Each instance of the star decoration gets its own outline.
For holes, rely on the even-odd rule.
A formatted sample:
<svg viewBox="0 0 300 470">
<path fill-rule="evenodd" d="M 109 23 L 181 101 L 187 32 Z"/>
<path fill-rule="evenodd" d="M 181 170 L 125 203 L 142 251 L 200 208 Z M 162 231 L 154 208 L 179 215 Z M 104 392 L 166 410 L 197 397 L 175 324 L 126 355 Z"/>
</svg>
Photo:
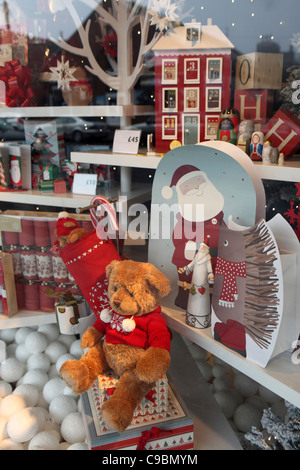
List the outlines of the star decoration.
<svg viewBox="0 0 300 470">
<path fill-rule="evenodd" d="M 57 87 L 62 89 L 64 91 L 71 91 L 70 82 L 77 81 L 77 79 L 72 75 L 76 72 L 76 68 L 72 68 L 69 64 L 69 60 L 68 59 L 65 63 L 64 58 L 62 56 L 61 61 L 57 60 L 57 64 L 56 67 L 50 67 L 51 73 L 52 71 L 52 75 L 51 79 L 55 81 L 57 81 Z"/>
<path fill-rule="evenodd" d="M 162 32 L 163 31 L 169 29 L 172 25 L 178 18 L 178 16 L 175 12 L 176 8 L 177 8 L 175 4 L 171 4 L 171 0 L 153 0 L 149 11 L 152 15 L 151 24 L 156 26 L 156 28 Z"/>
</svg>

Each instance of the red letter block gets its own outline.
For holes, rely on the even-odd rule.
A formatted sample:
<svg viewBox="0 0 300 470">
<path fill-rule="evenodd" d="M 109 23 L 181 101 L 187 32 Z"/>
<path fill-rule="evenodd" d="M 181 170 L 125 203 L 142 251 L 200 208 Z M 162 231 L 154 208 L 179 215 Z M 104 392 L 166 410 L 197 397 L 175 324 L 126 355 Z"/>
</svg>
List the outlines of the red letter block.
<svg viewBox="0 0 300 470">
<path fill-rule="evenodd" d="M 272 116 L 273 112 L 274 92 L 266 89 L 256 90 L 250 89 L 252 90 L 235 90 L 234 99 L 234 106 L 239 112 L 241 121 L 250 119 L 255 123 L 259 123 L 264 124 L 267 120 L 268 117 Z"/>
<path fill-rule="evenodd" d="M 300 146 L 300 121 L 291 111 L 287 110 L 278 110 L 268 123 L 264 126 L 262 130 L 265 135 L 265 140 L 270 140 L 273 146 L 278 148 L 279 152 L 284 152 L 285 158 L 290 157 L 295 153 Z"/>
</svg>

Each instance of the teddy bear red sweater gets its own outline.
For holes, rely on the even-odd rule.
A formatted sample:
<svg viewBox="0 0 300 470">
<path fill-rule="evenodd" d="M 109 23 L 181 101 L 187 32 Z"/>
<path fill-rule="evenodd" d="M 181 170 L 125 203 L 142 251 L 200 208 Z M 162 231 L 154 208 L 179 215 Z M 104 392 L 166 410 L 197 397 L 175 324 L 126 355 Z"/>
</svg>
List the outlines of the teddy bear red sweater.
<svg viewBox="0 0 300 470">
<path fill-rule="evenodd" d="M 121 315 L 111 310 L 111 321 L 105 322 L 99 317 L 93 326 L 105 335 L 106 341 L 111 344 L 125 344 L 146 349 L 150 347 L 159 347 L 168 351 L 170 351 L 171 334 L 164 319 L 161 315 L 161 308 L 160 306 L 148 313 L 138 317 L 134 316 L 133 318 L 135 325 L 134 329 L 131 331 L 126 331 L 123 326 L 123 321 L 129 318 Z"/>
</svg>

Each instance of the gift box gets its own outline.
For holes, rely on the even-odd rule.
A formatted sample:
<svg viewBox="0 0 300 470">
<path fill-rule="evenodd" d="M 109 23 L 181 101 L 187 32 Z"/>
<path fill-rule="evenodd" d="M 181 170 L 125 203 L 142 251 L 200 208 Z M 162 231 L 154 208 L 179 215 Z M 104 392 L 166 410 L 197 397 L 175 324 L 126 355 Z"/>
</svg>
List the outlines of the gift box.
<svg viewBox="0 0 300 470">
<path fill-rule="evenodd" d="M 9 29 L 8 25 L 4 25 L 0 26 L 0 42 L 1 46 L 0 51 L 0 65 L 4 65 L 6 61 L 18 60 L 22 66 L 27 65 L 28 61 L 28 44 L 26 22 L 22 23 L 17 23 L 11 24 Z"/>
<path fill-rule="evenodd" d="M 173 450 L 182 450 L 193 449 L 193 419 L 183 401 L 168 377 L 168 402 L 167 411 L 150 414 L 133 418 L 132 422 L 128 428 L 121 434 L 108 428 L 102 418 L 97 383 L 92 386 L 90 390 L 82 395 L 82 401 L 83 419 L 86 431 L 88 445 L 91 450 Z"/>
<path fill-rule="evenodd" d="M 167 377 L 164 375 L 161 379 L 156 382 L 154 387 L 143 399 L 137 407 L 134 413 L 134 417 L 144 416 L 149 414 L 165 412 L 167 411 L 168 401 L 168 384 Z M 111 371 L 110 373 L 99 375 L 97 382 L 94 386 L 98 388 L 98 395 L 100 406 L 106 401 L 108 400 L 113 393 L 118 381 L 118 376 Z"/>
<path fill-rule="evenodd" d="M 12 255 L 9 253 L 0 252 L 0 312 L 10 317 L 18 313 L 18 308 L 13 267 L 13 262 Z"/>
<path fill-rule="evenodd" d="M 284 154 L 285 158 L 292 157 L 300 147 L 300 119 L 295 116 L 290 110 L 280 109 L 274 115 L 266 125 L 262 128 L 262 132 L 265 134 L 265 141 L 268 140 L 272 143 L 273 147 L 277 147 L 279 152 Z"/>
</svg>

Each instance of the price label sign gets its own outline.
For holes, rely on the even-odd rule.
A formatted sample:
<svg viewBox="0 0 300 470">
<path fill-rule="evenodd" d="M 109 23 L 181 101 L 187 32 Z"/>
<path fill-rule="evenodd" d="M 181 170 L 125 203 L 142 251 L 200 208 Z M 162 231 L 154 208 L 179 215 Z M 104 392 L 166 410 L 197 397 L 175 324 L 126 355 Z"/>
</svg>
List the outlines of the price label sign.
<svg viewBox="0 0 300 470">
<path fill-rule="evenodd" d="M 96 194 L 97 182 L 97 175 L 95 174 L 75 173 L 72 188 L 72 193 L 75 194 L 94 195 Z"/>
<path fill-rule="evenodd" d="M 112 151 L 115 153 L 117 152 L 121 153 L 136 154 L 138 153 L 139 143 L 140 142 L 141 130 L 116 130 L 114 136 L 113 147 Z"/>
</svg>

